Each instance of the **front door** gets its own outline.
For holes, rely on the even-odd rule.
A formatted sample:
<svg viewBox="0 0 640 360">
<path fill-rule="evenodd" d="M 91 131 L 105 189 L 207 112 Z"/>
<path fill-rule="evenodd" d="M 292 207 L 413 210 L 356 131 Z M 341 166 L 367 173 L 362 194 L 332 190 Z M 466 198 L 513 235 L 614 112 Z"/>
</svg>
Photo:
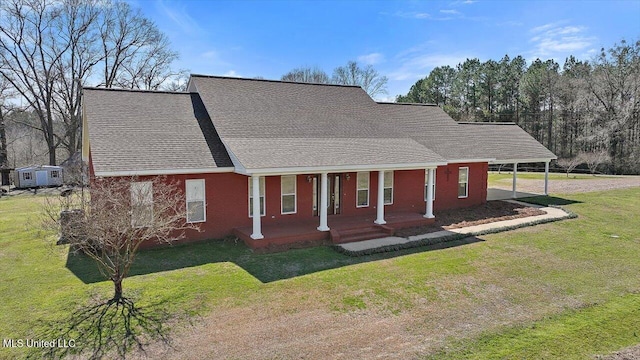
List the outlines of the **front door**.
<svg viewBox="0 0 640 360">
<path fill-rule="evenodd" d="M 44 186 L 48 185 L 48 173 L 45 169 L 44 171 L 36 171 L 36 185 L 39 186 Z"/>
<path fill-rule="evenodd" d="M 328 198 L 327 215 L 341 214 L 341 193 L 342 183 L 340 174 L 328 174 Z M 320 190 L 321 180 L 319 175 L 315 175 L 313 178 L 313 212 L 314 216 L 319 216 L 319 209 L 321 189 Z"/>
</svg>

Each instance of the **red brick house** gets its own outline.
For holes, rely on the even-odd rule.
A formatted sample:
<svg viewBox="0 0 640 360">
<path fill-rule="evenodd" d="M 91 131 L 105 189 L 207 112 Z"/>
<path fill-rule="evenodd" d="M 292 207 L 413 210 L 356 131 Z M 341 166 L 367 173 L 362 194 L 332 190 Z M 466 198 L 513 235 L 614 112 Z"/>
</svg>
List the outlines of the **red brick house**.
<svg viewBox="0 0 640 360">
<path fill-rule="evenodd" d="M 556 156 L 514 124 L 458 124 L 437 106 L 375 102 L 359 87 L 192 75 L 186 93 L 85 88 L 83 96 L 83 158 L 89 162 L 91 175 L 98 177 L 138 176 L 143 184 L 144 177 L 164 175 L 179 181 L 184 188 L 189 222 L 201 223 L 202 232 L 188 234 L 187 241 L 217 238 L 235 234 L 253 248 L 316 241 L 346 242 L 385 236 L 398 228 L 430 223 L 439 210 L 479 205 L 486 201 L 488 164 L 548 162 Z"/>
</svg>

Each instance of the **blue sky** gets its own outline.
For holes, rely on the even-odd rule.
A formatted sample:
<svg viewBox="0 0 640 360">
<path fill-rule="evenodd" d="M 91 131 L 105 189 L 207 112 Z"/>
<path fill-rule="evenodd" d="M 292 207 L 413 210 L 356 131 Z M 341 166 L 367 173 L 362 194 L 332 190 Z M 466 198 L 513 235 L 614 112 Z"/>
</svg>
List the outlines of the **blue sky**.
<svg viewBox="0 0 640 360">
<path fill-rule="evenodd" d="M 406 94 L 412 84 L 427 75 L 434 66 L 454 65 L 470 57 L 498 60 L 506 54 L 511 56 L 522 55 L 528 60 L 553 58 L 561 64 L 570 53 L 582 59 L 590 59 L 602 47 L 608 48 L 622 39 L 640 40 L 640 1 L 464 1 L 273 1 L 203 1 L 131 0 L 132 5 L 137 6 L 169 36 L 173 47 L 182 56 L 176 66 L 201 74 L 249 77 L 261 76 L 268 79 L 277 79 L 293 68 L 303 66 L 318 66 L 330 75 L 333 69 L 351 60 L 373 65 L 381 74 L 389 77 L 388 94 L 378 100 L 389 100 L 400 94 Z"/>
</svg>

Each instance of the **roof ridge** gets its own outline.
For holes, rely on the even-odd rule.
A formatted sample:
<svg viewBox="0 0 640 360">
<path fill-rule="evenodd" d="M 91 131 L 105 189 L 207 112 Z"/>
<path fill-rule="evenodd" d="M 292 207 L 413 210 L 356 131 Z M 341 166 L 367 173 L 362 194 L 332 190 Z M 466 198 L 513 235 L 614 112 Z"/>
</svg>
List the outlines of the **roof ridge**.
<svg viewBox="0 0 640 360">
<path fill-rule="evenodd" d="M 361 86 L 357 85 L 349 85 L 328 83 L 321 83 L 301 82 L 297 81 L 275 80 L 271 79 L 251 78 L 238 77 L 224 76 L 212 75 L 196 74 L 192 74 L 189 76 L 194 77 L 210 78 L 225 79 L 235 80 L 254 81 L 269 82 L 280 83 L 297 84 L 306 85 L 310 85 L 331 86 L 338 87 L 361 88 Z"/>
<path fill-rule="evenodd" d="M 439 106 L 437 104 L 429 103 L 413 103 L 401 102 L 403 103 L 395 102 L 377 102 L 378 104 L 387 105 L 400 105 L 419 106 L 426 106 L 435 107 Z"/>
<path fill-rule="evenodd" d="M 156 90 L 136 89 L 114 88 L 93 87 L 89 86 L 83 86 L 81 90 L 94 90 L 103 91 L 126 92 L 150 93 L 159 94 L 174 94 L 187 95 L 192 94 L 192 92 L 180 91 L 174 91 Z"/>
<path fill-rule="evenodd" d="M 458 122 L 458 124 L 469 125 L 517 125 L 516 123 L 512 122 Z"/>
</svg>

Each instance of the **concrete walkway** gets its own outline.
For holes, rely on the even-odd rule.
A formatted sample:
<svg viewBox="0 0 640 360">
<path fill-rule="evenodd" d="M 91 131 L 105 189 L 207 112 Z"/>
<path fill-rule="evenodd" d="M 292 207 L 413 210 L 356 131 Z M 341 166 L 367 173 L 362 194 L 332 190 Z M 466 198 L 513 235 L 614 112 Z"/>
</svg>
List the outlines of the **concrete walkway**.
<svg viewBox="0 0 640 360">
<path fill-rule="evenodd" d="M 487 188 L 487 201 L 502 200 L 512 199 L 513 193 L 511 190 L 507 190 L 495 188 Z M 532 197 L 542 195 L 528 192 L 524 192 L 516 191 L 516 198 L 521 198 Z"/>
<path fill-rule="evenodd" d="M 414 236 L 410 236 L 406 238 L 393 236 L 382 238 L 337 245 L 338 250 L 347 254 L 355 256 L 387 251 L 390 249 L 401 249 L 438 243 L 451 240 L 464 238 L 465 235 L 472 236 L 511 230 L 517 228 L 535 225 L 558 220 L 575 217 L 575 215 L 570 214 L 559 208 L 546 207 L 510 200 L 509 202 L 524 204 L 531 207 L 536 207 L 546 212 L 546 214 L 496 222 L 478 225 L 455 229 L 445 230 Z"/>
</svg>

